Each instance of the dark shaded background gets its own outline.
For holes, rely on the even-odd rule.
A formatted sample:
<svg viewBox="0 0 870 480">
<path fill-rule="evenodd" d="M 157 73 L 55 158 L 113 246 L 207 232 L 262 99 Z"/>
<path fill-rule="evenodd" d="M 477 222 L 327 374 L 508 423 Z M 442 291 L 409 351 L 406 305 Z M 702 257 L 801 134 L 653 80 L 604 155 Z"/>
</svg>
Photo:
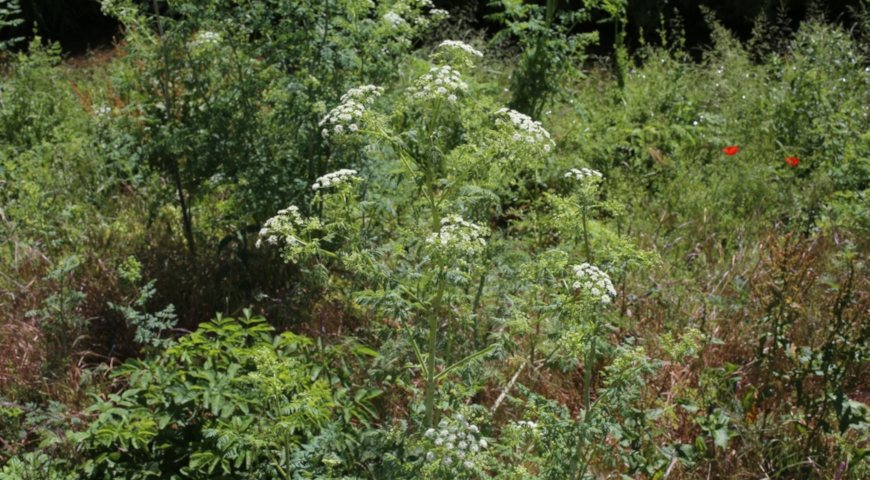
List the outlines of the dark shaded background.
<svg viewBox="0 0 870 480">
<path fill-rule="evenodd" d="M 662 15 L 669 26 L 674 21 L 676 12 L 682 18 L 688 47 L 693 48 L 705 45 L 709 40 L 709 33 L 698 5 L 703 5 L 712 9 L 723 24 L 744 40 L 750 37 L 755 18 L 763 11 L 773 20 L 782 7 L 787 11 L 793 27 L 806 17 L 807 8 L 812 5 L 824 12 L 828 20 L 840 21 L 848 25 L 851 21 L 846 7 L 859 7 L 863 0 L 629 0 L 628 43 L 633 48 L 639 44 L 639 33 L 642 26 L 647 42 L 656 43 Z M 25 22 L 15 30 L 7 29 L 0 33 L 2 39 L 17 36 L 32 37 L 35 23 L 39 36 L 60 42 L 65 52 L 72 54 L 81 54 L 88 50 L 111 42 L 120 33 L 117 22 L 103 15 L 97 0 L 22 0 L 21 4 Z M 486 15 L 495 11 L 486 0 L 434 0 L 438 7 L 450 10 L 471 5 L 474 13 L 473 26 L 492 32 L 501 27 L 484 19 Z M 612 30 L 609 26 L 591 23 L 580 27 L 584 30 L 601 30 L 601 42 L 595 53 L 606 54 L 613 42 Z M 565 0 L 560 8 L 580 8 L 584 3 L 580 0 Z M 150 5 L 150 1 L 143 0 L 143 4 Z"/>
</svg>

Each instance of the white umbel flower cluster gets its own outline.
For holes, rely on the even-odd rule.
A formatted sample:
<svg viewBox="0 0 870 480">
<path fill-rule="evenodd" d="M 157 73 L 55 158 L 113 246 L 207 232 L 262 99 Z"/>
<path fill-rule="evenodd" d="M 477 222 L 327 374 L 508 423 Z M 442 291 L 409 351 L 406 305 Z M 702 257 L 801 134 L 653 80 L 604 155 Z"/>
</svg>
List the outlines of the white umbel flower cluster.
<svg viewBox="0 0 870 480">
<path fill-rule="evenodd" d="M 206 45 L 218 45 L 221 41 L 221 37 L 219 33 L 208 31 L 204 31 L 197 34 L 192 42 L 190 42 L 190 46 L 194 47 Z"/>
<path fill-rule="evenodd" d="M 324 127 L 321 132 L 322 136 L 326 138 L 333 134 L 338 135 L 347 132 L 356 132 L 366 113 L 366 108 L 364 103 L 373 103 L 375 98 L 381 96 L 384 90 L 382 87 L 371 85 L 365 85 L 350 90 L 341 97 L 341 104 L 330 111 L 318 124 L 320 127 Z"/>
<path fill-rule="evenodd" d="M 400 15 L 395 12 L 391 10 L 383 16 L 384 20 L 385 20 L 391 24 L 392 28 L 397 28 L 406 23 L 406 22 Z"/>
<path fill-rule="evenodd" d="M 471 256 L 482 252 L 486 245 L 484 237 L 489 234 L 489 229 L 464 220 L 461 216 L 453 215 L 441 219 L 441 227 L 439 232 L 430 234 L 427 238 L 427 242 L 446 254 L 458 254 Z"/>
<path fill-rule="evenodd" d="M 575 178 L 578 180 L 582 180 L 585 178 L 591 178 L 596 177 L 603 180 L 603 176 L 601 172 L 587 168 L 577 169 L 575 168 L 564 174 L 565 178 Z"/>
<path fill-rule="evenodd" d="M 512 431 L 517 435 L 524 438 L 535 437 L 546 433 L 546 429 L 542 428 L 535 421 L 526 421 L 522 420 L 515 422 L 511 422 L 507 425 L 507 429 Z"/>
<path fill-rule="evenodd" d="M 421 99 L 447 98 L 449 101 L 453 102 L 457 100 L 457 93 L 467 91 L 468 85 L 461 80 L 461 72 L 445 64 L 444 66 L 431 68 L 429 73 L 423 76 L 415 82 L 416 85 L 408 88 L 407 92 L 412 98 Z"/>
<path fill-rule="evenodd" d="M 461 41 L 450 40 L 446 40 L 440 44 L 438 48 L 451 48 L 460 49 L 469 54 L 479 57 L 483 57 L 483 53 L 475 49 L 469 45 Z"/>
<path fill-rule="evenodd" d="M 376 97 L 380 97 L 384 92 L 384 88 L 379 86 L 371 85 L 364 85 L 348 90 L 340 99 L 341 102 L 345 102 L 353 100 L 370 104 L 374 103 Z"/>
<path fill-rule="evenodd" d="M 523 142 L 531 144 L 540 144 L 546 152 L 550 152 L 552 146 L 555 146 L 555 142 L 551 138 L 550 133 L 543 128 L 541 122 L 532 120 L 529 116 L 507 108 L 503 108 L 495 112 L 496 116 L 495 124 L 506 126 L 515 132 L 510 137 L 516 142 Z"/>
<path fill-rule="evenodd" d="M 574 273 L 577 278 L 573 285 L 573 289 L 582 289 L 593 298 L 600 298 L 601 303 L 609 304 L 612 298 L 616 297 L 617 293 L 608 275 L 598 268 L 587 263 L 573 266 Z"/>
<path fill-rule="evenodd" d="M 285 244 L 293 246 L 299 243 L 297 236 L 299 228 L 304 226 L 305 222 L 299 212 L 298 206 L 292 205 L 285 209 L 279 210 L 276 216 L 268 219 L 259 233 L 260 238 L 256 243 L 256 247 L 260 248 L 263 242 L 273 245 Z"/>
<path fill-rule="evenodd" d="M 316 191 L 318 189 L 332 186 L 336 186 L 348 180 L 357 174 L 357 170 L 347 169 L 342 169 L 335 172 L 330 173 L 318 178 L 312 186 L 312 189 Z"/>
<path fill-rule="evenodd" d="M 469 470 L 473 469 L 475 464 L 475 457 L 488 447 L 487 443 L 484 439 L 475 437 L 480 434 L 478 427 L 469 423 L 461 413 L 453 421 L 443 420 L 438 424 L 438 428 L 431 428 L 425 432 L 426 439 L 431 443 L 432 449 L 428 451 L 425 457 L 428 462 L 433 463 L 439 462 L 445 467 L 450 467 L 455 461 L 457 465 Z"/>
</svg>

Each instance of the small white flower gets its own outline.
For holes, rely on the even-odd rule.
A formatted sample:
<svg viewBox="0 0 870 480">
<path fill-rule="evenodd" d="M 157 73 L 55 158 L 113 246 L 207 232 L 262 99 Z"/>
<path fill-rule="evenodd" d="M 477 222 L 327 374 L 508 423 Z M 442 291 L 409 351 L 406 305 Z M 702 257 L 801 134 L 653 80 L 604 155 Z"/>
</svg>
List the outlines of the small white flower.
<svg viewBox="0 0 870 480">
<path fill-rule="evenodd" d="M 394 29 L 407 22 L 395 12 L 391 10 L 386 14 L 382 17 L 391 24 Z"/>
<path fill-rule="evenodd" d="M 443 445 L 444 441 L 443 438 L 439 437 L 434 441 L 434 443 L 436 446 L 440 446 Z"/>
<path fill-rule="evenodd" d="M 611 297 L 616 297 L 616 291 L 609 276 L 604 272 L 596 267 L 584 262 L 583 264 L 573 266 L 574 273 L 578 279 L 573 286 L 576 290 L 582 288 L 590 293 L 593 297 L 597 297 L 601 299 L 603 303 L 610 303 Z M 607 301 L 602 300 L 607 296 Z"/>
<path fill-rule="evenodd" d="M 442 48 L 442 47 L 459 49 L 467 53 L 478 57 L 482 57 L 483 53 L 475 49 L 469 45 L 461 41 L 447 40 L 440 44 L 438 48 Z"/>
<path fill-rule="evenodd" d="M 577 169 L 575 168 L 566 173 L 565 176 L 567 179 L 572 177 L 578 180 L 582 180 L 588 178 L 596 178 L 603 179 L 603 173 L 587 168 Z"/>
<path fill-rule="evenodd" d="M 448 424 L 445 420 L 441 420 L 438 425 L 439 428 L 443 429 L 447 428 Z"/>
<path fill-rule="evenodd" d="M 470 431 L 475 434 L 479 433 L 479 430 L 477 426 L 475 425 L 471 425 L 469 428 Z"/>
<path fill-rule="evenodd" d="M 471 461 L 468 460 L 463 463 L 463 464 L 466 469 L 470 470 L 474 467 L 474 463 Z"/>
<path fill-rule="evenodd" d="M 427 461 L 432 462 L 436 459 L 436 457 L 435 453 L 430 451 L 430 452 L 427 453 L 426 457 Z"/>
<path fill-rule="evenodd" d="M 448 466 L 452 464 L 452 458 L 449 456 L 445 456 L 442 461 L 445 464 L 443 465 L 448 465 Z"/>
<path fill-rule="evenodd" d="M 445 444 L 445 448 L 448 450 L 452 450 L 454 448 L 454 444 L 449 442 Z"/>
<path fill-rule="evenodd" d="M 430 437 L 434 436 L 435 434 L 435 429 L 431 428 L 430 428 L 425 432 L 425 436 Z"/>
<path fill-rule="evenodd" d="M 488 448 L 487 447 L 487 443 L 485 439 L 480 439 L 479 444 L 482 449 Z"/>
</svg>

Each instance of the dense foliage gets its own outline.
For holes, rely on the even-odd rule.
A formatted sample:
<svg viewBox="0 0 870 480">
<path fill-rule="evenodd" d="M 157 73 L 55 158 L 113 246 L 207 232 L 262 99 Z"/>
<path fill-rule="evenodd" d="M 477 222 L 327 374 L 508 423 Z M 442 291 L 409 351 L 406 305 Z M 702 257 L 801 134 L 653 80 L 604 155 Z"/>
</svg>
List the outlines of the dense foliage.
<svg viewBox="0 0 870 480">
<path fill-rule="evenodd" d="M 635 27 L 623 0 L 586 1 L 582 10 L 553 0 L 537 5 L 505 0 L 489 4 L 502 30 L 491 35 L 467 28 L 466 11 L 442 11 L 426 0 L 275 0 L 249 3 L 224 0 L 181 0 L 163 3 L 105 0 L 101 8 L 124 25 L 124 40 L 87 58 L 63 59 L 59 47 L 36 37 L 22 53 L 4 53 L 0 118 L 0 479 L 520 479 L 669 478 L 860 479 L 868 477 L 870 326 L 868 246 L 870 174 L 870 12 L 853 9 L 848 29 L 813 11 L 796 29 L 785 19 L 758 18 L 753 38 L 742 43 L 702 7 L 712 42 L 699 57 L 689 55 L 680 26 L 662 21 L 658 42 L 629 51 L 627 32 Z M 586 56 L 599 34 L 579 29 L 594 17 L 613 33 L 610 59 Z M 0 28 L 18 26 L 18 2 L 0 2 Z"/>
</svg>

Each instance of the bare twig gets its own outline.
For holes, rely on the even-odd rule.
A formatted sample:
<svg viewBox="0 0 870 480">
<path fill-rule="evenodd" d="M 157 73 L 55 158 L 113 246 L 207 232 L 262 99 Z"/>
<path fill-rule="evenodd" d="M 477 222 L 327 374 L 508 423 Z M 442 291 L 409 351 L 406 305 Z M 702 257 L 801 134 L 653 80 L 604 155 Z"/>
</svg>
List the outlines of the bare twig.
<svg viewBox="0 0 870 480">
<path fill-rule="evenodd" d="M 525 366 L 527 361 L 524 361 L 513 376 L 508 384 L 498 398 L 491 409 L 491 413 L 493 415 L 503 401 L 517 379 L 519 375 Z"/>
</svg>

